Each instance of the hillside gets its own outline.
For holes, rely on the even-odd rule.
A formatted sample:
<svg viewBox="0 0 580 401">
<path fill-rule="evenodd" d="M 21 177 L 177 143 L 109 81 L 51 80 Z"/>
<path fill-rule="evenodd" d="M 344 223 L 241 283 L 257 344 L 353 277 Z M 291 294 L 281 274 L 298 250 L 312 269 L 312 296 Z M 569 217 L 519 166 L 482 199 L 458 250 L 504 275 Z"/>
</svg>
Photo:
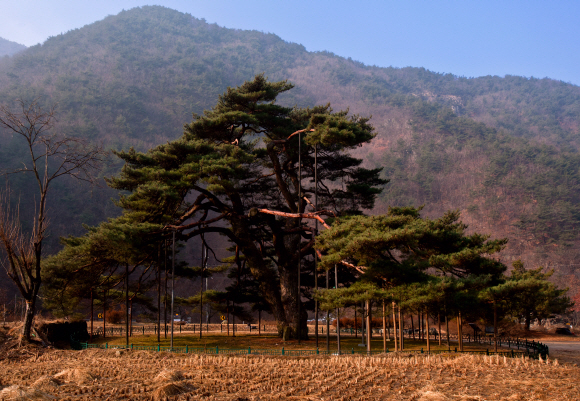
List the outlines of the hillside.
<svg viewBox="0 0 580 401">
<path fill-rule="evenodd" d="M 297 86 L 281 99 L 284 104 L 305 106 L 330 102 L 336 110 L 350 107 L 351 112 L 371 116 L 378 135 L 372 144 L 356 151 L 368 164 L 385 167 L 384 176 L 390 180 L 374 212 L 383 212 L 388 205 L 425 204 L 425 214 L 436 215 L 447 209 L 460 209 L 471 229 L 511 239 L 502 257 L 506 263 L 521 257 L 530 267 L 541 264 L 559 269 L 558 282 L 577 287 L 574 266 L 580 222 L 580 87 L 550 79 L 529 79 L 517 76 L 468 78 L 439 74 L 420 68 L 378 68 L 323 52 L 307 52 L 303 46 L 289 43 L 272 34 L 223 28 L 166 8 L 156 6 L 132 9 L 54 38 L 0 61 L 0 96 L 7 104 L 18 98 L 31 99 L 39 96 L 47 104 L 58 103 L 60 130 L 68 134 L 82 136 L 119 150 L 132 146 L 142 150 L 180 136 L 183 124 L 191 120 L 191 112 L 198 113 L 211 106 L 221 92 L 263 71 L 272 80 L 287 79 Z M 57 236 L 82 233 L 81 223 L 94 224 L 118 212 L 108 199 L 116 195 L 105 187 L 90 190 L 71 182 L 62 182 L 51 196 L 52 223 L 50 251 L 58 250 Z M 0 169 L 16 165 L 25 155 L 17 139 L 5 133 L 0 138 Z M 12 177 L 11 187 L 22 196 L 24 209 L 33 207 L 26 177 Z M 100 174 L 111 175 L 118 171 L 119 164 L 113 162 Z"/>
<path fill-rule="evenodd" d="M 26 46 L 22 45 L 18 43 L 7 40 L 3 38 L 0 38 L 0 57 L 9 56 L 10 56 L 26 49 Z"/>
</svg>

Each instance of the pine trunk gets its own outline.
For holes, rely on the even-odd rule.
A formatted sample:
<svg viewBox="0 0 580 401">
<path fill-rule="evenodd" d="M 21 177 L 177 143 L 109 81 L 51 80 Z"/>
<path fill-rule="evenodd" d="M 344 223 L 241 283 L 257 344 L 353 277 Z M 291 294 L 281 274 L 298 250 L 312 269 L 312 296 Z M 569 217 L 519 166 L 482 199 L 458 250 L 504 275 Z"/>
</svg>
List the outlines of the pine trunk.
<svg viewBox="0 0 580 401">
<path fill-rule="evenodd" d="M 386 320 L 386 310 L 385 301 L 383 300 L 382 306 L 383 318 L 382 316 L 383 330 L 382 334 L 383 336 L 383 352 L 386 352 L 386 341 L 387 343 L 386 336 L 386 325 L 387 327 Z"/>
<path fill-rule="evenodd" d="M 497 306 L 495 300 L 493 304 L 494 308 L 494 342 L 495 344 L 494 347 L 496 353 L 498 348 L 497 331 Z"/>
<path fill-rule="evenodd" d="M 395 352 L 399 351 L 398 350 L 398 346 L 397 329 L 396 310 L 396 305 L 394 301 L 392 303 L 392 310 L 393 324 L 393 328 L 394 334 L 393 332 L 394 340 Z"/>
<path fill-rule="evenodd" d="M 427 349 L 427 353 L 430 353 L 430 345 L 429 328 L 429 315 L 427 314 L 425 322 L 426 322 L 426 337 Z"/>
<path fill-rule="evenodd" d="M 440 313 L 438 313 L 438 345 L 440 346 L 442 345 L 441 332 L 441 320 Z"/>
<path fill-rule="evenodd" d="M 399 345 L 400 351 L 403 351 L 404 349 L 404 345 L 403 326 L 403 322 L 401 309 L 399 306 L 398 310 L 399 326 Z"/>
</svg>

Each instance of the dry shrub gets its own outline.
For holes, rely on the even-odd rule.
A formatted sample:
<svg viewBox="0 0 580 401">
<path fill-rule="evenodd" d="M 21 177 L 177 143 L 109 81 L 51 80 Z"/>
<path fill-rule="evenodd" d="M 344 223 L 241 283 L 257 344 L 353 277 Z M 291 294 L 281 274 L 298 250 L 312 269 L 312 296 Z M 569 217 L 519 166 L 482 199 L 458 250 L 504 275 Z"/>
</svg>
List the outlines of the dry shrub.
<svg viewBox="0 0 580 401">
<path fill-rule="evenodd" d="M 183 380 L 184 378 L 182 372 L 174 370 L 166 369 L 164 369 L 155 377 L 154 382 L 158 383 L 161 382 L 169 382 Z"/>
<path fill-rule="evenodd" d="M 421 394 L 420 398 L 418 398 L 418 401 L 446 401 L 448 398 L 443 394 L 439 392 L 433 391 L 426 391 Z"/>
<path fill-rule="evenodd" d="M 448 399 L 446 396 L 431 385 L 427 385 L 427 386 L 419 390 L 417 396 L 418 396 L 417 401 L 447 401 Z"/>
<path fill-rule="evenodd" d="M 3 389 L 0 393 L 0 400 L 22 401 L 35 400 L 52 400 L 57 398 L 41 391 L 35 388 L 22 387 L 18 385 L 14 385 Z"/>
<path fill-rule="evenodd" d="M 166 383 L 161 385 L 153 391 L 153 400 L 158 401 L 163 400 L 167 397 L 180 395 L 188 392 L 192 390 L 191 387 L 184 383 L 177 383 L 172 382 Z"/>
<path fill-rule="evenodd" d="M 68 369 L 64 370 L 57 374 L 52 377 L 57 380 L 61 379 L 66 382 L 73 382 L 79 385 L 88 384 L 92 383 L 96 378 L 90 373 L 87 370 L 75 368 L 76 369 Z"/>
<path fill-rule="evenodd" d="M 106 312 L 106 321 L 109 323 L 114 324 L 118 324 L 124 321 L 125 317 L 125 313 L 123 310 L 119 309 L 111 309 Z"/>
<path fill-rule="evenodd" d="M 17 336 L 21 334 L 23 329 L 24 324 L 20 322 L 16 322 L 18 323 L 14 323 L 13 326 L 7 331 L 8 336 Z"/>
<path fill-rule="evenodd" d="M 55 377 L 47 376 L 42 376 L 33 383 L 32 386 L 36 388 L 41 388 L 45 387 L 52 388 L 58 387 L 61 383 L 59 380 L 54 378 Z"/>
</svg>

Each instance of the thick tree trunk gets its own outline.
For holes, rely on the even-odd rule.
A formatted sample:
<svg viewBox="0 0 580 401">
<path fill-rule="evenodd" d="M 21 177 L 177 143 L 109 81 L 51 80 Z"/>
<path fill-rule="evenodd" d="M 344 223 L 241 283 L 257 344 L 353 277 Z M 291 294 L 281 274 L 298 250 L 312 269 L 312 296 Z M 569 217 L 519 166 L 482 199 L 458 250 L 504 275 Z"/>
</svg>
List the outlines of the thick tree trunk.
<svg viewBox="0 0 580 401">
<path fill-rule="evenodd" d="M 279 290 L 281 301 L 282 309 L 276 318 L 279 332 L 285 339 L 298 338 L 298 329 L 301 329 L 300 339 L 308 339 L 307 328 L 307 314 L 301 303 L 299 291 L 298 262 L 297 255 L 292 255 L 286 250 L 298 248 L 298 241 L 299 235 L 286 235 L 283 244 L 278 245 L 278 255 L 286 255 L 285 263 L 281 263 L 279 267 L 280 290 Z M 287 229 L 294 228 L 293 225 L 288 225 Z"/>
<path fill-rule="evenodd" d="M 290 249 L 297 249 L 298 235 L 288 237 L 294 237 L 295 246 L 292 248 L 292 241 L 288 242 L 288 238 L 284 241 L 274 238 L 276 252 L 283 257 L 277 258 L 281 263 L 278 267 L 278 274 L 271 268 L 265 264 L 262 253 L 247 234 L 250 230 L 245 220 L 236 218 L 230 220 L 234 234 L 237 239 L 237 244 L 244 255 L 248 266 L 252 275 L 259 285 L 262 293 L 271 310 L 273 316 L 277 323 L 278 333 L 281 337 L 288 339 L 295 337 L 297 300 L 297 265 L 296 255 L 286 254 L 286 244 Z"/>
<path fill-rule="evenodd" d="M 31 332 L 36 309 L 36 303 L 38 294 L 41 284 L 41 265 L 42 243 L 41 241 L 34 243 L 35 265 L 30 284 L 30 291 L 23 295 L 26 303 L 26 307 L 23 330 L 23 338 L 30 342 L 31 339 Z M 40 217 L 44 216 L 42 209 L 41 211 Z M 41 200 L 41 208 L 45 208 L 44 207 Z M 42 228 L 38 226 L 37 230 L 42 230 Z"/>
<path fill-rule="evenodd" d="M 525 330 L 528 331 L 530 330 L 531 320 L 530 314 L 528 311 L 525 316 Z"/>
<path fill-rule="evenodd" d="M 33 323 L 35 311 L 37 297 L 33 297 L 31 301 L 26 300 L 26 307 L 24 323 L 23 336 L 26 340 L 30 341 L 31 335 L 31 331 Z"/>
</svg>

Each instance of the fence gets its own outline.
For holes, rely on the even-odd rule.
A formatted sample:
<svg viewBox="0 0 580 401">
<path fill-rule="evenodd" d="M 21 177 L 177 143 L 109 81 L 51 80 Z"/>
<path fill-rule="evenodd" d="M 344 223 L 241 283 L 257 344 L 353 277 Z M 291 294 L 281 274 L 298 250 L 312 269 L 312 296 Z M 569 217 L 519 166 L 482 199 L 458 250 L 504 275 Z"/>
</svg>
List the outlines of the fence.
<svg viewBox="0 0 580 401">
<path fill-rule="evenodd" d="M 157 334 L 157 326 L 147 326 L 143 325 L 139 326 L 134 325 L 129 329 L 130 335 L 139 334 L 143 335 L 148 334 Z M 174 332 L 179 333 L 188 332 L 199 333 L 200 324 L 185 324 L 187 325 L 174 324 Z M 227 332 L 228 328 L 227 325 L 215 324 L 202 324 L 201 329 L 205 332 Z M 121 326 L 117 327 L 107 327 L 105 331 L 105 336 L 123 336 L 126 332 L 126 328 Z M 256 332 L 260 331 L 257 325 L 237 324 L 235 326 L 235 332 Z M 262 332 L 277 332 L 276 326 L 262 325 L 260 328 Z M 103 327 L 99 327 L 93 331 L 93 336 L 102 337 L 103 335 Z M 169 334 L 171 329 L 169 323 L 166 328 L 161 324 L 161 333 L 165 333 Z M 230 332 L 234 329 L 231 323 L 229 328 Z"/>
<path fill-rule="evenodd" d="M 498 347 L 505 347 L 517 349 L 518 353 L 532 354 L 545 356 L 549 354 L 549 350 L 548 346 L 538 342 L 525 339 L 506 337 L 498 337 Z M 479 345 L 483 345 L 487 344 L 491 347 L 494 343 L 493 337 L 489 336 L 472 336 L 469 334 L 463 336 L 463 340 L 469 343 L 475 343 Z M 143 334 L 150 333 L 157 334 L 157 326 L 133 326 L 130 330 L 131 334 Z M 199 331 L 199 324 L 190 324 L 186 325 L 174 325 L 175 332 L 194 332 Z M 124 327 L 111 327 L 106 329 L 106 334 L 112 337 L 116 334 L 122 336 L 126 331 Z M 246 331 L 250 332 L 259 330 L 255 325 L 236 324 L 236 332 Z M 202 324 L 201 328 L 207 332 L 209 328 L 214 329 L 208 331 L 217 331 L 219 326 L 220 332 L 228 330 L 221 325 L 208 325 Z M 365 333 L 360 330 L 348 329 L 343 329 L 341 333 L 351 334 L 351 335 L 360 333 L 363 337 Z M 92 335 L 102 336 L 103 332 L 102 328 L 98 328 Z M 263 332 L 266 332 L 266 328 L 269 328 L 271 332 L 275 332 L 277 328 L 263 325 Z M 429 334 L 429 338 L 437 342 L 439 334 Z M 404 337 L 408 339 L 415 338 L 412 333 L 404 333 Z M 450 339 L 458 340 L 458 335 L 449 335 Z M 169 326 L 166 331 L 162 325 L 162 333 L 169 333 Z M 382 334 L 382 330 L 372 330 L 377 334 Z M 419 340 L 425 340 L 425 335 L 419 338 L 417 335 Z M 367 352 L 365 351 L 352 351 L 355 353 Z M 442 340 L 446 340 L 446 336 L 442 336 Z"/>
<path fill-rule="evenodd" d="M 159 352 L 169 352 L 185 354 L 228 355 L 252 355 L 275 356 L 297 356 L 338 355 L 338 351 L 328 351 L 316 349 L 304 350 L 286 350 L 284 347 L 280 349 L 252 349 L 252 347 L 236 349 L 213 347 L 204 347 L 204 348 L 184 346 L 179 347 L 177 346 L 173 347 L 157 345 L 153 346 L 147 346 L 130 344 L 129 349 L 134 350 L 141 350 Z M 453 351 L 438 350 L 429 352 L 429 354 L 440 354 L 457 353 L 472 354 L 495 355 L 510 357 L 520 357 L 524 356 L 536 359 L 541 355 L 547 356 L 547 346 L 545 354 L 533 351 L 537 348 L 532 348 L 530 343 L 526 351 L 514 351 L 516 350 L 493 352 L 488 350 L 482 351 L 457 351 L 457 348 Z M 128 349 L 123 345 L 117 345 L 80 343 L 78 349 Z M 369 351 L 352 349 L 341 351 L 340 355 L 356 355 L 367 356 L 383 354 L 386 352 L 379 350 Z M 422 347 L 420 350 L 410 350 L 402 352 L 409 353 L 426 354 Z M 387 348 L 386 353 L 392 352 Z M 533 343 L 537 346 L 541 343 Z"/>
</svg>

